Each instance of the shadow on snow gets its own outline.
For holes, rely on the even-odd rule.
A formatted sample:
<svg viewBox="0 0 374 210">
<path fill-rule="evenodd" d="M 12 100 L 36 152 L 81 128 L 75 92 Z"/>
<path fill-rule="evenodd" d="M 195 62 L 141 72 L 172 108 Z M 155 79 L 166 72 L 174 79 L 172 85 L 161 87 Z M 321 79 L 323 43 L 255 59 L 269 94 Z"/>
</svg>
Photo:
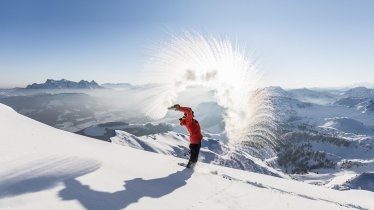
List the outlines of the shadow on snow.
<svg viewBox="0 0 374 210">
<path fill-rule="evenodd" d="M 51 157 L 32 161 L 30 162 L 25 161 L 24 165 L 16 166 L 13 169 L 9 170 L 5 173 L 0 173 L 1 180 L 0 181 L 0 199 L 24 194 L 37 192 L 49 189 L 55 187 L 58 183 L 88 174 L 100 168 L 101 163 L 95 160 L 85 158 L 69 157 Z"/>
<path fill-rule="evenodd" d="M 59 196 L 64 200 L 78 200 L 86 209 L 93 210 L 100 210 L 104 209 L 109 210 L 117 210 L 125 208 L 131 204 L 138 202 L 142 197 L 159 198 L 171 193 L 182 186 L 186 185 L 186 181 L 192 176 L 192 171 L 188 169 L 181 170 L 183 171 L 178 171 L 165 177 L 153 179 L 145 180 L 141 178 L 136 178 L 131 180 L 125 181 L 124 188 L 123 190 L 117 191 L 112 193 L 93 190 L 87 185 L 84 185 L 74 178 L 64 181 L 65 188 L 59 192 Z"/>
</svg>

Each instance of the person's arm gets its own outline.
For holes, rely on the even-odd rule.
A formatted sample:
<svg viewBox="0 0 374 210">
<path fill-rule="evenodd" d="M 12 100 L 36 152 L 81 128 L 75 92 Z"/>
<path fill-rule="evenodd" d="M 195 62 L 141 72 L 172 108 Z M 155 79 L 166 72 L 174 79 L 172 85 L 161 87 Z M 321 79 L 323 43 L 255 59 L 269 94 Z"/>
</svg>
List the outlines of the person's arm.
<svg viewBox="0 0 374 210">
<path fill-rule="evenodd" d="M 186 113 L 186 124 L 191 124 L 193 122 L 192 109 L 188 107 L 178 107 L 180 108 L 176 111 L 179 111 L 185 113 Z"/>
</svg>

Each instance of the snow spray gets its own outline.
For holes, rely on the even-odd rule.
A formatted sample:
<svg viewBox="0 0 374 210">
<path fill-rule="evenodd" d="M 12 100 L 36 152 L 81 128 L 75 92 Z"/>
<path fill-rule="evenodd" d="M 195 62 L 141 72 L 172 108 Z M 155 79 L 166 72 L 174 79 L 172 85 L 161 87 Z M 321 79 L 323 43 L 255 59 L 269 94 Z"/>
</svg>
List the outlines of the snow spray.
<svg viewBox="0 0 374 210">
<path fill-rule="evenodd" d="M 169 40 L 159 45 L 157 51 L 146 66 L 146 71 L 145 76 L 147 80 L 163 84 L 160 88 L 159 93 L 151 98 L 152 102 L 143 108 L 146 115 L 154 119 L 159 119 L 165 116 L 168 107 L 178 102 L 175 100 L 180 92 L 190 86 L 201 85 L 209 89 L 213 90 L 215 99 L 219 105 L 225 108 L 226 112 L 224 117 L 225 127 L 227 134 L 228 142 L 232 144 L 240 143 L 244 141 L 264 146 L 269 145 L 274 146 L 275 142 L 274 127 L 275 129 L 275 117 L 271 101 L 271 93 L 267 90 L 259 86 L 261 78 L 261 74 L 257 69 L 255 63 L 250 58 L 247 52 L 236 44 L 235 45 L 228 39 L 217 38 L 196 33 L 185 32 L 183 35 L 179 36 L 172 35 Z"/>
</svg>

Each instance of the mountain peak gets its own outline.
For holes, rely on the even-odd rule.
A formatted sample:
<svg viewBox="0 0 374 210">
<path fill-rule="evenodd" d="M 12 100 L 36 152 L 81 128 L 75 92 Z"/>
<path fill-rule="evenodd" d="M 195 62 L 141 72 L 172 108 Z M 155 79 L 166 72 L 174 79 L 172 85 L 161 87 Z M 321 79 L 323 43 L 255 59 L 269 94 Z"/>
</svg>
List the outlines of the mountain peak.
<svg viewBox="0 0 374 210">
<path fill-rule="evenodd" d="M 64 79 L 59 80 L 47 79 L 45 83 L 38 84 L 36 83 L 31 84 L 33 85 L 29 85 L 25 88 L 28 89 L 99 89 L 104 88 L 97 84 L 93 79 L 91 82 L 89 82 L 85 80 L 81 80 L 78 82 L 71 81 Z"/>
<path fill-rule="evenodd" d="M 365 87 L 360 86 L 362 87 L 358 87 L 352 88 L 344 92 L 343 96 L 346 97 L 365 97 L 363 98 L 369 97 L 374 95 L 374 89 L 370 89 Z"/>
</svg>

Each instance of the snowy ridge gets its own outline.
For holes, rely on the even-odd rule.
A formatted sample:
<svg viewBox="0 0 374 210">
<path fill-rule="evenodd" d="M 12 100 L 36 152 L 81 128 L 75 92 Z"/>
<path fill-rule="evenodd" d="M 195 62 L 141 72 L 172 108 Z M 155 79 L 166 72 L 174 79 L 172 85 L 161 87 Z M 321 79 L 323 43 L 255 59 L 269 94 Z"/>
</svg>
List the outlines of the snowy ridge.
<svg viewBox="0 0 374 210">
<path fill-rule="evenodd" d="M 9 108 L 0 104 L 0 125 L 2 129 L 0 133 L 0 177 L 0 209 L 154 209 L 286 209 L 374 209 L 374 204 L 371 200 L 374 194 L 368 191 L 359 190 L 337 191 L 294 181 L 212 165 L 200 163 L 194 172 L 184 169 L 176 164 L 182 159 L 156 154 L 95 140 L 52 128 L 20 115 Z"/>
<path fill-rule="evenodd" d="M 234 168 L 270 175 L 280 177 L 289 178 L 285 174 L 270 167 L 264 162 L 259 159 L 254 157 L 249 153 L 241 149 L 240 151 L 234 150 L 229 150 L 228 146 L 215 139 L 207 138 L 203 138 L 199 157 L 199 161 L 207 163 L 212 163 Z M 124 131 L 116 130 L 116 135 L 110 139 L 114 143 L 134 148 L 157 153 L 188 159 L 189 157 L 189 136 L 181 133 L 171 132 L 149 135 L 138 137 Z"/>
<path fill-rule="evenodd" d="M 338 132 L 348 133 L 359 134 L 370 135 L 374 136 L 374 131 L 370 129 L 362 123 L 356 120 L 345 117 L 336 117 L 334 118 L 329 118 L 325 119 L 326 121 L 321 127 L 320 125 L 321 128 L 330 129 L 334 130 Z"/>
</svg>

